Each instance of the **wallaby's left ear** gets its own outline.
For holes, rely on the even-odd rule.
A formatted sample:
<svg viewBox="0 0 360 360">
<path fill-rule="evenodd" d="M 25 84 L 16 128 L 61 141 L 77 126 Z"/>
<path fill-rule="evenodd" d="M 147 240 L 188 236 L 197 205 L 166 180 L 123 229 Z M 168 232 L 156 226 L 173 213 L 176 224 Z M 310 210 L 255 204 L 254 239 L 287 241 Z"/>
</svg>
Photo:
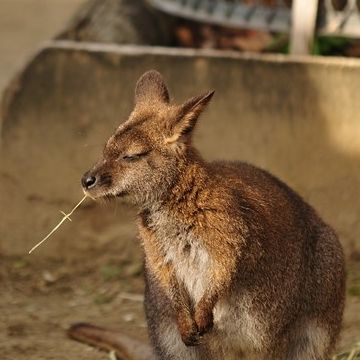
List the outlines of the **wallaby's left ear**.
<svg viewBox="0 0 360 360">
<path fill-rule="evenodd" d="M 206 93 L 192 98 L 191 98 L 184 103 L 180 108 L 176 121 L 173 127 L 173 134 L 172 139 L 175 141 L 182 136 L 189 134 L 194 128 L 196 124 L 198 118 L 205 108 L 210 101 L 213 96 L 215 91 L 210 91 Z"/>
<path fill-rule="evenodd" d="M 159 101 L 168 105 L 169 101 L 169 92 L 163 78 L 161 74 L 155 70 L 150 70 L 143 74 L 139 79 L 136 85 L 135 94 L 135 104 L 144 103 L 152 103 L 155 101 Z"/>
</svg>

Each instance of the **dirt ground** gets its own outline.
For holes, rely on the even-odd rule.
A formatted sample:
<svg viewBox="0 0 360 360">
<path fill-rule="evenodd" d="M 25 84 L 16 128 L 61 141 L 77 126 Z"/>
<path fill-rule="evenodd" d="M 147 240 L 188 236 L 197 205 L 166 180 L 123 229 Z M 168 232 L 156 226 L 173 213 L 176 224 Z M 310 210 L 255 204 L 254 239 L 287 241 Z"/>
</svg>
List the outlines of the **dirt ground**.
<svg viewBox="0 0 360 360">
<path fill-rule="evenodd" d="M 140 339 L 146 339 L 146 327 L 143 312 L 143 284 L 141 274 L 141 259 L 132 261 L 119 256 L 119 262 L 115 263 L 111 248 L 80 253 L 65 260 L 57 260 L 45 259 L 32 261 L 28 258 L 0 257 L 1 266 L 0 281 L 1 286 L 0 309 L 0 352 L 2 360 L 41 359 L 108 359 L 108 355 L 66 338 L 66 329 L 74 322 L 85 321 L 105 325 L 110 325 Z"/>
<path fill-rule="evenodd" d="M 85 321 L 117 328 L 130 335 L 146 341 L 146 326 L 143 313 L 142 296 L 143 290 L 141 253 L 135 241 L 127 244 L 108 245 L 104 247 L 71 254 L 64 259 L 35 259 L 28 257 L 0 257 L 1 266 L 0 281 L 1 286 L 0 309 L 1 318 L 0 329 L 0 351 L 2 360 L 41 359 L 83 359 L 92 360 L 109 359 L 109 355 L 66 338 L 66 329 L 74 322 Z M 360 262 L 353 260 L 348 263 L 348 291 L 343 334 L 338 350 L 349 348 L 360 339 Z"/>
</svg>

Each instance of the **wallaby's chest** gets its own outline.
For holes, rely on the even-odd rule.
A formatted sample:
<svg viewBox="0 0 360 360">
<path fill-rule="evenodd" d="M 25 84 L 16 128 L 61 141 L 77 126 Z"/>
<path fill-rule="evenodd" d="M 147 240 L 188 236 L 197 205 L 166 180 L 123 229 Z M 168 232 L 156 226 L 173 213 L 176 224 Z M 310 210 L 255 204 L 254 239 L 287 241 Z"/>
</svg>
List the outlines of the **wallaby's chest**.
<svg viewBox="0 0 360 360">
<path fill-rule="evenodd" d="M 154 232 L 157 242 L 163 256 L 164 263 L 170 263 L 174 268 L 178 281 L 182 282 L 195 302 L 199 301 L 204 292 L 208 282 L 208 272 L 210 261 L 208 253 L 202 244 L 201 240 L 195 236 L 190 226 L 178 221 L 170 216 L 165 212 L 160 211 L 150 215 L 148 224 Z"/>
</svg>

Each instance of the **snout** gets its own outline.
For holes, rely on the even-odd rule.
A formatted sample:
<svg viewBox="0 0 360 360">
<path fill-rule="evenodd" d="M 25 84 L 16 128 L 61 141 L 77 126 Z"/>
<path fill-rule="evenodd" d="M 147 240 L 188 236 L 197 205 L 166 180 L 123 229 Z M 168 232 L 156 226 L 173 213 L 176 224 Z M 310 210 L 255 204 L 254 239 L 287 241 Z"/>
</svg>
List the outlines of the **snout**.
<svg viewBox="0 0 360 360">
<path fill-rule="evenodd" d="M 102 166 L 95 166 L 85 173 L 81 179 L 81 183 L 84 191 L 87 195 L 92 197 L 93 199 L 107 196 L 111 196 L 115 192 L 113 188 L 114 187 L 113 182 L 112 175 L 108 169 L 106 169 Z"/>
<path fill-rule="evenodd" d="M 97 177 L 92 174 L 89 172 L 88 172 L 84 174 L 81 180 L 82 185 L 85 190 L 89 190 L 95 187 L 98 181 Z"/>
</svg>

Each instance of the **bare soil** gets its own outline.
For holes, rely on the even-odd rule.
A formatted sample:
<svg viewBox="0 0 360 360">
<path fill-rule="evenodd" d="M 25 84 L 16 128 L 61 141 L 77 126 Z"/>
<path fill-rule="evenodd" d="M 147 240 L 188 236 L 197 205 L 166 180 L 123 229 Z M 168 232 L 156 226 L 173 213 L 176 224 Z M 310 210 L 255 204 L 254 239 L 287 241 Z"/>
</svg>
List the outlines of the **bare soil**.
<svg viewBox="0 0 360 360">
<path fill-rule="evenodd" d="M 66 338 L 66 329 L 74 322 L 86 321 L 121 329 L 126 333 L 146 341 L 146 327 L 143 312 L 143 303 L 142 299 L 143 283 L 141 275 L 141 260 L 133 263 L 123 259 L 115 264 L 110 252 L 104 249 L 76 254 L 75 258 L 64 260 L 47 259 L 32 261 L 28 258 L 8 257 L 0 257 L 1 266 L 0 281 L 1 286 L 0 309 L 0 352 L 2 360 L 41 359 L 109 359 L 108 355 Z"/>
<path fill-rule="evenodd" d="M 135 255 L 131 256 L 131 252 L 117 249 L 118 256 L 107 246 L 74 254 L 69 254 L 68 258 L 59 260 L 49 259 L 34 260 L 30 257 L 10 257 L 0 256 L 1 267 L 0 278 L 1 289 L 0 304 L 1 321 L 0 326 L 0 351 L 2 360 L 41 359 L 83 359 L 92 360 L 109 359 L 109 355 L 66 338 L 66 329 L 74 322 L 85 321 L 120 329 L 127 334 L 146 341 L 147 336 L 142 301 L 143 286 L 142 273 L 142 264 L 140 252 L 135 242 L 132 244 Z M 348 265 L 348 292 L 343 333 L 339 349 L 348 348 L 360 339 L 360 261 L 350 261 Z"/>
</svg>

